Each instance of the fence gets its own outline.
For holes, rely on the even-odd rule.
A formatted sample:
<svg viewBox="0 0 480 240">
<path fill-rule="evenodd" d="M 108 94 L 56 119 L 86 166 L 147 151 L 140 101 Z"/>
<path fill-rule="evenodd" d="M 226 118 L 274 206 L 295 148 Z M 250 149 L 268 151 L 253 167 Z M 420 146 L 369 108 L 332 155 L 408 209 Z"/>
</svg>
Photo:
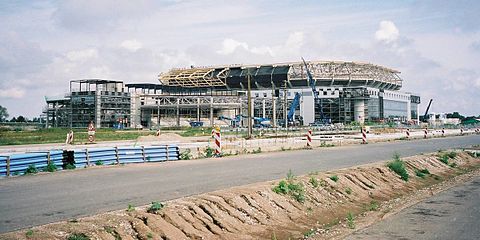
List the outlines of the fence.
<svg viewBox="0 0 480 240">
<path fill-rule="evenodd" d="M 114 164 L 170 161 L 179 159 L 179 148 L 175 145 L 165 145 L 161 146 L 155 146 L 121 147 L 76 149 L 71 151 L 67 150 L 52 150 L 45 152 L 37 152 L 20 154 L 6 155 L 0 156 L 0 176 L 23 175 L 30 165 L 34 165 L 38 169 L 43 169 L 51 162 L 59 169 L 63 168 L 69 163 L 73 163 L 76 168 L 86 167 L 97 164 L 109 165 Z"/>
</svg>

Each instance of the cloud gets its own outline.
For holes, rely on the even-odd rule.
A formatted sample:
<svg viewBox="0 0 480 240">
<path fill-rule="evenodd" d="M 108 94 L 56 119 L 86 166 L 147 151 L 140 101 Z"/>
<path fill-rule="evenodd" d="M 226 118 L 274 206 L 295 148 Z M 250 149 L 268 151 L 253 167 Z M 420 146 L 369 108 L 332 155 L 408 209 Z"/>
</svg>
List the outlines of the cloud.
<svg viewBox="0 0 480 240">
<path fill-rule="evenodd" d="M 134 52 L 142 48 L 142 43 L 138 41 L 135 39 L 131 40 L 126 40 L 121 43 L 120 46 L 132 52 Z"/>
<path fill-rule="evenodd" d="M 89 49 L 87 49 L 75 51 L 71 51 L 66 54 L 66 57 L 71 61 L 75 61 L 82 62 L 93 58 L 97 58 L 98 57 L 98 53 L 97 49 L 91 48 Z"/>
<path fill-rule="evenodd" d="M 375 38 L 376 40 L 385 42 L 389 43 L 394 41 L 398 39 L 399 35 L 399 31 L 398 29 L 392 21 L 388 21 L 384 20 L 385 21 L 381 21 L 379 25 L 379 29 L 375 32 Z"/>
<path fill-rule="evenodd" d="M 249 50 L 248 44 L 244 42 L 240 42 L 230 38 L 228 38 L 223 40 L 221 49 L 216 52 L 219 54 L 226 55 L 231 54 L 239 47 L 244 49 L 245 50 Z"/>
<path fill-rule="evenodd" d="M 23 98 L 25 94 L 25 90 L 20 88 L 14 87 L 15 88 L 4 89 L 0 89 L 0 98 L 9 98 L 18 99 Z"/>
</svg>

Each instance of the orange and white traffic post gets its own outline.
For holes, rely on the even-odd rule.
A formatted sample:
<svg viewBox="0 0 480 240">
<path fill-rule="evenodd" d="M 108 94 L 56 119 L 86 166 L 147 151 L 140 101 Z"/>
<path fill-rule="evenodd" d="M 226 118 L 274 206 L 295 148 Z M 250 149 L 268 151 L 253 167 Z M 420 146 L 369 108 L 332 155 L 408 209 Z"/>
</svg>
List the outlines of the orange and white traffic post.
<svg viewBox="0 0 480 240">
<path fill-rule="evenodd" d="M 362 144 L 367 144 L 367 140 L 366 131 L 365 127 L 362 127 Z"/>
<path fill-rule="evenodd" d="M 425 128 L 424 131 L 424 137 L 426 140 L 428 133 L 428 128 Z"/>
<path fill-rule="evenodd" d="M 406 138 L 409 139 L 410 137 L 410 130 L 408 127 L 406 130 Z"/>
<path fill-rule="evenodd" d="M 65 142 L 68 146 L 68 144 L 72 144 L 74 139 L 74 134 L 72 130 L 71 130 L 67 133 L 66 142 Z"/>
</svg>

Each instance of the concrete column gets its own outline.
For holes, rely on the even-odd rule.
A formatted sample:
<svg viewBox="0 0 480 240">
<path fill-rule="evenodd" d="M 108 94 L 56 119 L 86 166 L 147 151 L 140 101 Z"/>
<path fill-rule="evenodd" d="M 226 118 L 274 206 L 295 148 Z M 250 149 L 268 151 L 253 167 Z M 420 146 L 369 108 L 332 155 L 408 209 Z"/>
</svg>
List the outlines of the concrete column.
<svg viewBox="0 0 480 240">
<path fill-rule="evenodd" d="M 411 103 L 410 99 L 407 103 L 407 121 L 410 121 L 411 119 Z"/>
<path fill-rule="evenodd" d="M 180 125 L 180 100 L 181 99 L 177 98 L 176 105 L 176 124 L 178 128 Z"/>
<path fill-rule="evenodd" d="M 362 98 L 361 100 L 355 100 L 354 103 L 354 120 L 359 123 L 362 124 L 365 122 L 365 102 Z"/>
<path fill-rule="evenodd" d="M 212 126 L 214 125 L 213 112 L 213 97 L 211 97 L 210 100 L 210 125 Z"/>
<path fill-rule="evenodd" d="M 266 99 L 264 98 L 263 97 L 262 104 L 262 117 L 265 118 L 266 116 L 266 106 L 265 108 L 266 103 Z"/>
<path fill-rule="evenodd" d="M 200 115 L 200 97 L 198 97 L 197 100 L 197 121 L 200 121 L 201 116 Z"/>
</svg>

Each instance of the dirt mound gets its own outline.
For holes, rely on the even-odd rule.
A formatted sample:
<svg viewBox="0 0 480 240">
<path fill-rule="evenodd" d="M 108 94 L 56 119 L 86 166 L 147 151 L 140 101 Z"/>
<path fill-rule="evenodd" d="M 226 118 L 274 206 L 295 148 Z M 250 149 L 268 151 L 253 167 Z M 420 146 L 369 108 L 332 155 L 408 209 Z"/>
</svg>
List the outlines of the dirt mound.
<svg viewBox="0 0 480 240">
<path fill-rule="evenodd" d="M 170 201 L 161 209 L 154 213 L 147 212 L 148 206 L 140 207 L 130 211 L 122 210 L 80 219 L 74 222 L 61 222 L 33 228 L 33 236 L 38 239 L 64 239 L 74 233 L 84 233 L 92 239 L 136 239 L 272 239 L 303 238 L 310 229 L 328 224 L 339 219 L 344 219 L 348 212 L 358 213 L 367 211 L 372 208 L 372 202 L 380 202 L 409 193 L 441 181 L 445 178 L 466 172 L 470 168 L 480 164 L 480 159 L 463 152 L 456 154 L 449 154 L 449 165 L 441 161 L 438 153 L 404 158 L 405 167 L 410 177 L 408 183 L 382 163 L 373 164 L 330 172 L 317 173 L 313 172 L 308 175 L 296 177 L 291 175 L 282 181 L 273 181 L 248 185 Z M 17 232 L 0 235 L 1 239 L 26 239 L 27 229 Z M 423 177 L 417 172 L 424 171 Z"/>
<path fill-rule="evenodd" d="M 142 136 L 138 137 L 137 141 L 140 142 L 145 142 L 164 141 L 186 141 L 187 139 L 177 134 L 173 133 L 162 133 L 158 136 L 152 135 L 146 136 Z"/>
</svg>

